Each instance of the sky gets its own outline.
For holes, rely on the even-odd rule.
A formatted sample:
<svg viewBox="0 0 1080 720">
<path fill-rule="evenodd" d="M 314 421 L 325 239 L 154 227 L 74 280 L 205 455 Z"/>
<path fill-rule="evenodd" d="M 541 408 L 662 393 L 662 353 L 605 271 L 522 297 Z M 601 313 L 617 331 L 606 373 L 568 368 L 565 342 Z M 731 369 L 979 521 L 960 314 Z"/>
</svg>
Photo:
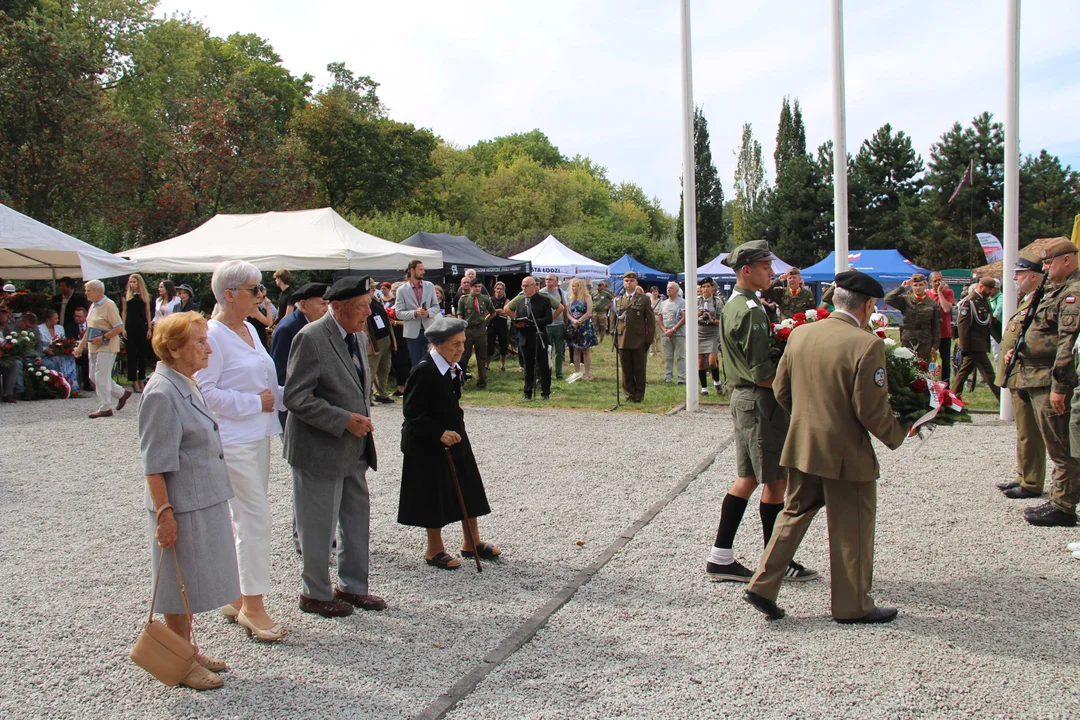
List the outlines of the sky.
<svg viewBox="0 0 1080 720">
<path fill-rule="evenodd" d="M 219 36 L 251 31 L 270 41 L 292 74 L 312 73 L 317 87 L 328 82 L 327 63 L 341 60 L 358 75 L 371 75 L 392 118 L 424 127 L 457 146 L 539 127 L 568 158 L 582 153 L 606 168 L 611 181 L 636 183 L 674 215 L 678 210 L 682 166 L 679 0 L 547 0 L 543 3 L 480 0 L 387 2 L 310 0 L 303 4 L 278 0 L 168 0 L 159 4 L 159 14 L 189 13 Z M 847 144 L 851 154 L 885 122 L 908 134 L 925 161 L 934 142 L 956 122 L 965 124 L 985 110 L 1005 121 L 1006 0 L 862 0 L 845 5 Z M 800 100 L 810 149 L 833 137 L 830 0 L 773 0 L 769 2 L 691 1 L 694 100 L 708 119 L 713 157 L 726 197 L 730 199 L 742 124 L 749 122 L 762 146 L 771 183 L 776 129 L 783 96 Z M 1078 0 L 1029 0 L 1021 6 L 1020 148 L 1023 155 L 1046 149 L 1080 170 L 1080 51 L 1073 37 L 1080 24 Z"/>
</svg>

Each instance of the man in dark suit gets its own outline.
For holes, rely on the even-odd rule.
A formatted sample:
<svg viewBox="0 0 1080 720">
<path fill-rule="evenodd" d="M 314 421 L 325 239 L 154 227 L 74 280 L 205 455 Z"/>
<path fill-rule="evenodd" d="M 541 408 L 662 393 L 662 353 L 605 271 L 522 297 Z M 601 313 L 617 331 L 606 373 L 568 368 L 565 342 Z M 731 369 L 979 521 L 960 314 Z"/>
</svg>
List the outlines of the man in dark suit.
<svg viewBox="0 0 1080 720">
<path fill-rule="evenodd" d="M 53 298 L 53 307 L 58 313 L 65 332 L 66 337 L 78 339 L 79 335 L 79 324 L 75 317 L 75 310 L 80 307 L 85 311 L 89 312 L 89 302 L 84 294 L 76 291 L 75 281 L 69 277 L 63 277 L 57 282 L 61 293 Z"/>
<path fill-rule="evenodd" d="M 288 359 L 293 340 L 298 332 L 307 324 L 321 318 L 326 313 L 328 305 L 323 296 L 328 289 L 327 285 L 320 283 L 310 283 L 291 293 L 291 303 L 297 308 L 278 323 L 271 339 L 270 352 L 276 367 L 278 385 L 285 386 Z M 279 413 L 281 424 L 285 427 L 288 411 Z"/>
<path fill-rule="evenodd" d="M 647 350 L 652 341 L 655 322 L 651 298 L 646 292 L 639 292 L 637 273 L 630 271 L 624 274 L 624 293 L 615 299 L 614 308 L 617 323 L 618 345 L 622 367 L 624 392 L 627 400 L 636 403 L 642 403 L 646 387 L 646 374 Z"/>
<path fill-rule="evenodd" d="M 522 400 L 531 400 L 533 396 L 536 374 L 540 376 L 542 400 L 548 400 L 550 396 L 551 370 L 548 360 L 546 327 L 551 323 L 553 315 L 553 303 L 557 306 L 557 302 L 548 296 L 539 293 L 539 287 L 535 278 L 529 276 L 522 281 L 522 294 L 514 298 L 506 307 L 513 317 L 519 340 L 519 353 L 523 360 L 525 380 Z"/>
<path fill-rule="evenodd" d="M 370 277 L 349 276 L 333 284 L 326 296 L 331 308 L 323 317 L 304 326 L 294 337 L 289 357 L 283 399 L 289 412 L 284 439 L 284 457 L 292 467 L 294 510 L 303 558 L 302 590 L 299 601 L 301 611 L 332 617 L 350 615 L 354 606 L 366 610 L 381 610 L 387 606 L 384 600 L 368 593 L 370 507 L 366 471 L 377 467 L 369 405 L 371 375 L 367 357 L 368 340 L 363 330 L 370 313 L 373 283 Z M 336 525 L 339 529 L 338 586 L 335 590 L 330 579 L 329 562 Z"/>
</svg>

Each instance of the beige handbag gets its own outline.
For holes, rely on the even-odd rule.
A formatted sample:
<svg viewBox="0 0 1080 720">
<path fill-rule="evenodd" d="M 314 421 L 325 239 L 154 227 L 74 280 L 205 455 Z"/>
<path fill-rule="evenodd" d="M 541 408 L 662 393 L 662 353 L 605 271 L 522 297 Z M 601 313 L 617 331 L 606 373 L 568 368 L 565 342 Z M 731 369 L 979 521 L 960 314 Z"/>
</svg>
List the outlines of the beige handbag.
<svg viewBox="0 0 1080 720">
<path fill-rule="evenodd" d="M 155 581 L 149 618 L 131 652 L 130 657 L 134 662 L 169 687 L 176 686 L 188 673 L 198 651 L 192 643 L 181 637 L 153 616 L 161 570 L 164 560 L 165 548 L 162 548 L 157 575 Z M 172 553 L 185 610 L 190 620 L 191 614 L 174 547 Z"/>
</svg>

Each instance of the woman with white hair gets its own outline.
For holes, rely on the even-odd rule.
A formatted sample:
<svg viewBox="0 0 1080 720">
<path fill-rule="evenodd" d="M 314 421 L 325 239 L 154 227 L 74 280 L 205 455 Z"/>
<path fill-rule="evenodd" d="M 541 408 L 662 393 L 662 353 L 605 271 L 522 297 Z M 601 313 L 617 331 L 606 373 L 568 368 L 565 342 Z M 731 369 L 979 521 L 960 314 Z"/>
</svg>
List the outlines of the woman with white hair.
<svg viewBox="0 0 1080 720">
<path fill-rule="evenodd" d="M 267 494 L 270 458 L 270 436 L 282 433 L 277 411 L 285 410 L 275 364 L 246 318 L 253 312 L 263 291 L 260 271 L 248 262 L 236 260 L 221 263 L 212 275 L 211 284 L 217 303 L 216 318 L 208 322 L 208 338 L 212 351 L 207 366 L 194 375 L 207 405 L 217 418 L 224 456 L 234 494 L 229 500 L 240 576 L 241 597 L 220 610 L 226 618 L 243 626 L 250 636 L 262 641 L 278 641 L 286 635 L 286 631 L 269 617 L 262 598 L 269 591 L 270 575 L 271 513 Z"/>
<path fill-rule="evenodd" d="M 78 359 L 88 347 L 90 355 L 90 373 L 92 377 L 99 406 L 95 412 L 90 413 L 88 417 L 95 419 L 113 416 L 114 412 L 122 410 L 131 395 L 131 390 L 120 388 L 111 377 L 116 356 L 120 349 L 120 336 L 124 328 L 120 313 L 114 302 L 105 295 L 103 282 L 92 279 L 83 285 L 90 307 L 86 322 L 87 329 L 73 355 Z"/>
</svg>

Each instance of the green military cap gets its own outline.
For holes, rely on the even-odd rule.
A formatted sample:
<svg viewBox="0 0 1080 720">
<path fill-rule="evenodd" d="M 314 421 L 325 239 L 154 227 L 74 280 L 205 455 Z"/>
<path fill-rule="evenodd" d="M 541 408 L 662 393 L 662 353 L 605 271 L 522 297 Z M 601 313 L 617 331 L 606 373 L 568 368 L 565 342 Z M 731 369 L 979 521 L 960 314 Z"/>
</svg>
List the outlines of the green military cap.
<svg viewBox="0 0 1080 720">
<path fill-rule="evenodd" d="M 1045 247 L 1041 257 L 1042 261 L 1048 261 L 1060 256 L 1070 254 L 1077 254 L 1078 248 L 1068 238 L 1062 237 L 1052 239 Z"/>
<path fill-rule="evenodd" d="M 1041 254 L 1030 249 L 1025 249 L 1019 253 L 1018 259 L 1012 271 L 1022 271 L 1043 272 Z"/>
<path fill-rule="evenodd" d="M 738 246 L 727 256 L 723 262 L 726 265 L 736 270 L 743 266 L 765 258 L 775 259 L 766 240 L 757 240 L 744 243 Z"/>
</svg>

